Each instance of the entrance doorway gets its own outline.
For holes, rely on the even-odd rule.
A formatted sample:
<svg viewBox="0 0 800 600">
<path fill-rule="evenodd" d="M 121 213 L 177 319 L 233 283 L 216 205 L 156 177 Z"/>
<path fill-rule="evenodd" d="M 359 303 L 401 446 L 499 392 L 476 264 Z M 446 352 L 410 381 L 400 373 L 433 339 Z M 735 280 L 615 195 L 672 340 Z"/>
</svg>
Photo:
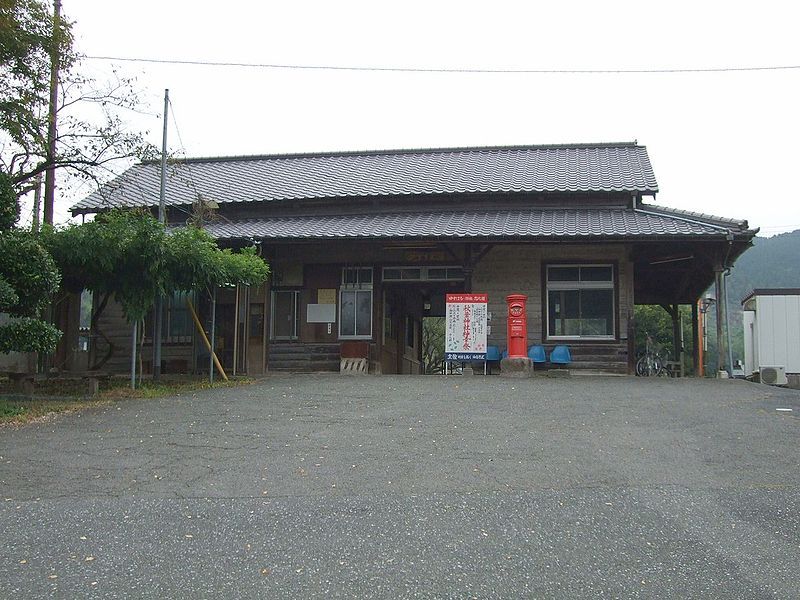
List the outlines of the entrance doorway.
<svg viewBox="0 0 800 600">
<path fill-rule="evenodd" d="M 451 282 L 412 282 L 394 283 L 384 286 L 382 304 L 383 324 L 381 354 L 381 364 L 382 372 L 388 374 L 421 374 L 442 372 L 443 362 L 445 322 L 445 298 L 447 293 L 458 293 L 463 291 L 463 281 Z"/>
<path fill-rule="evenodd" d="M 275 340 L 293 340 L 298 339 L 299 290 L 275 290 L 272 292 L 271 329 L 271 338 Z"/>
</svg>

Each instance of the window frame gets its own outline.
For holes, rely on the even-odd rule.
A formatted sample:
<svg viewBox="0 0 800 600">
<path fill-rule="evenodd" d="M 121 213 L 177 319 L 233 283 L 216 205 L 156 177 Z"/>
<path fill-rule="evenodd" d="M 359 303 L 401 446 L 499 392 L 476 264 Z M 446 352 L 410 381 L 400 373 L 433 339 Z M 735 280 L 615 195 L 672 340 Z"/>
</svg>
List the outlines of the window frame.
<svg viewBox="0 0 800 600">
<path fill-rule="evenodd" d="M 374 285 L 375 269 L 370 266 L 361 266 L 355 265 L 343 267 L 341 275 L 341 283 L 338 295 L 339 304 L 338 311 L 338 338 L 344 340 L 373 340 L 375 321 L 374 295 L 373 290 Z M 344 303 L 342 299 L 343 293 L 355 293 L 354 313 L 354 334 L 347 334 L 342 332 L 344 321 L 342 314 Z M 370 303 L 369 318 L 369 334 L 358 334 L 358 298 L 360 294 L 369 294 Z M 355 271 L 355 282 L 347 283 L 347 274 Z M 368 270 L 370 274 L 369 281 L 362 281 L 362 277 Z"/>
<path fill-rule="evenodd" d="M 546 341 L 572 341 L 576 342 L 619 341 L 619 304 L 618 281 L 619 274 L 618 261 L 570 261 L 568 262 L 548 262 L 542 264 L 542 286 L 544 299 L 542 303 L 543 325 L 543 336 Z M 583 290 L 612 290 L 612 314 L 611 335 L 550 335 L 550 291 L 580 291 Z M 580 281 L 580 275 L 578 281 L 550 281 L 549 272 L 551 268 L 573 268 L 607 267 L 611 268 L 611 279 L 604 281 Z"/>
<path fill-rule="evenodd" d="M 162 312 L 162 329 L 161 342 L 165 345 L 189 345 L 194 342 L 195 330 L 195 325 L 185 303 L 186 297 L 195 302 L 195 295 L 193 291 L 176 290 L 163 297 Z M 144 342 L 152 345 L 155 314 L 155 306 L 146 314 L 144 328 Z M 185 321 L 186 325 L 183 335 L 172 335 L 171 331 L 175 311 L 185 313 Z M 175 297 L 179 297 L 180 306 L 176 307 Z"/>
<path fill-rule="evenodd" d="M 432 282 L 440 282 L 465 281 L 465 275 L 463 271 L 463 266 L 448 264 L 446 265 L 399 265 L 383 266 L 381 273 L 383 283 L 415 283 L 431 281 Z M 402 278 L 402 271 L 412 269 L 419 272 L 419 278 Z M 445 277 L 430 277 L 430 270 L 445 269 Z M 401 271 L 401 278 L 386 278 L 387 271 Z M 457 270 L 461 272 L 459 276 L 449 276 L 448 270 Z"/>
</svg>

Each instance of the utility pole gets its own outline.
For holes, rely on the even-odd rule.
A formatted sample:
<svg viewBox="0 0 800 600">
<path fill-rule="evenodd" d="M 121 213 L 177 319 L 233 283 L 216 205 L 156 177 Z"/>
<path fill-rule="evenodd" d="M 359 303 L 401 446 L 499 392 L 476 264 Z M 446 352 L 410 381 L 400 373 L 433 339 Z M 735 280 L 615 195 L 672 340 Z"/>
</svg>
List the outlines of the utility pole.
<svg viewBox="0 0 800 600">
<path fill-rule="evenodd" d="M 158 216 L 160 223 L 166 224 L 166 210 L 165 206 L 166 184 L 167 144 L 168 122 L 169 94 L 169 90 L 165 88 L 164 101 L 163 126 L 162 143 L 160 189 Z M 161 374 L 162 336 L 164 294 L 159 294 L 156 302 L 155 313 L 155 328 L 153 338 L 153 381 L 159 381 Z"/>
<path fill-rule="evenodd" d="M 57 122 L 58 85 L 59 81 L 61 34 L 61 0 L 54 0 L 51 59 L 50 90 L 46 161 L 48 165 L 45 178 L 44 207 L 44 213 L 43 217 L 44 223 L 52 225 L 54 221 L 55 169 Z"/>
</svg>

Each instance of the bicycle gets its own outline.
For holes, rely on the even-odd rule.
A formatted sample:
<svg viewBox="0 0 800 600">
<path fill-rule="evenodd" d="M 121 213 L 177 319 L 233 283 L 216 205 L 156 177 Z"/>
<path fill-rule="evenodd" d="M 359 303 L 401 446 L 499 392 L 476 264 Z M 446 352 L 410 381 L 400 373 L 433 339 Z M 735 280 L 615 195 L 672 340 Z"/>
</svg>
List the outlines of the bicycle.
<svg viewBox="0 0 800 600">
<path fill-rule="evenodd" d="M 636 375 L 642 377 L 663 376 L 667 374 L 665 368 L 664 361 L 656 348 L 652 338 L 647 332 L 646 335 L 646 342 L 645 353 L 636 361 Z"/>
</svg>

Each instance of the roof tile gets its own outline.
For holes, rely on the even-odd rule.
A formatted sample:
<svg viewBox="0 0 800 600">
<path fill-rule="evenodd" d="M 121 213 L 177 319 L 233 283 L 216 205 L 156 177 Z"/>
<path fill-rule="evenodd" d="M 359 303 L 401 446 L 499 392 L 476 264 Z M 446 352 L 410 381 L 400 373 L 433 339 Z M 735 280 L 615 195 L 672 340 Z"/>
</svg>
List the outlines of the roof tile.
<svg viewBox="0 0 800 600">
<path fill-rule="evenodd" d="M 255 219 L 232 222 L 216 222 L 207 226 L 207 230 L 218 239 L 256 238 L 279 240 L 316 239 L 391 239 L 436 237 L 513 238 L 553 237 L 604 237 L 705 236 L 720 236 L 720 226 L 666 215 L 621 208 L 583 208 L 579 209 L 529 209 L 490 211 L 476 210 L 355 215 L 275 217 L 271 219 Z"/>
<path fill-rule="evenodd" d="M 166 194 L 167 205 L 190 204 L 200 195 L 221 203 L 322 198 L 420 195 L 454 193 L 529 192 L 635 192 L 649 194 L 657 192 L 658 188 L 645 147 L 630 143 L 613 144 L 416 150 L 310 155 L 287 155 L 186 160 L 170 164 Z M 160 164 L 148 162 L 135 166 L 72 207 L 73 213 L 90 212 L 109 207 L 156 206 L 159 198 Z"/>
</svg>

